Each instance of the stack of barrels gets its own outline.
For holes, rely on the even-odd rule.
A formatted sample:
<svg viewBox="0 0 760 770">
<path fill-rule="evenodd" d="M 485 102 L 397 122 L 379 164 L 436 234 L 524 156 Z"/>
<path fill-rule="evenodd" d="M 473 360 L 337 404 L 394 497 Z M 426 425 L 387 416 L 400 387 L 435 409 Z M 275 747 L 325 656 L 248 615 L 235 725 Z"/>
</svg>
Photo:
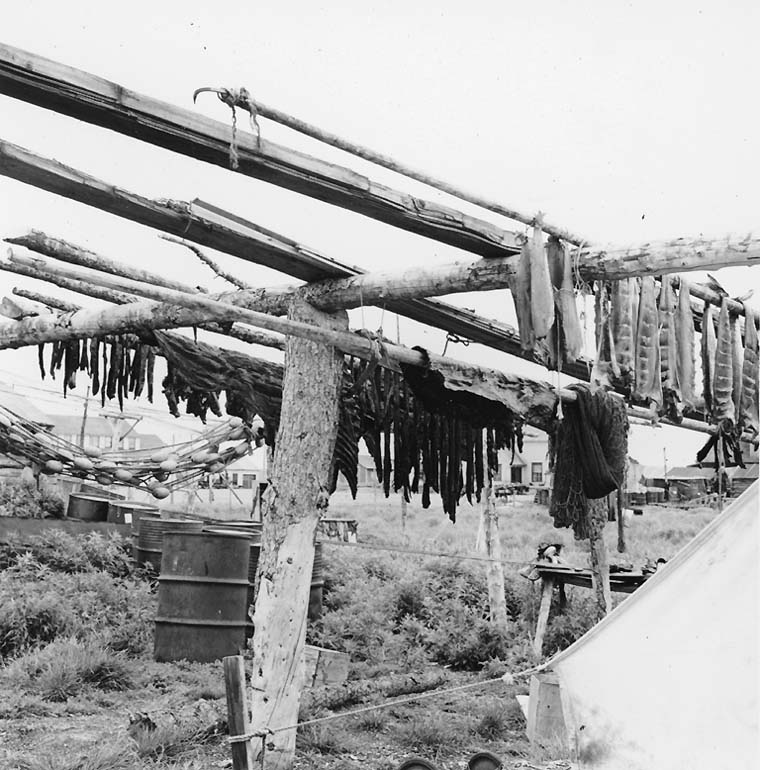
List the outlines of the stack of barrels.
<svg viewBox="0 0 760 770">
<path fill-rule="evenodd" d="M 154 657 L 160 661 L 186 660 L 208 662 L 239 653 L 253 633 L 253 626 L 247 612 L 252 603 L 261 546 L 262 525 L 251 521 L 214 522 L 185 519 L 163 519 L 144 514 L 139 520 L 137 561 L 150 563 L 160 570 L 155 636 Z M 321 543 L 317 543 L 315 550 L 308 615 L 310 621 L 318 619 L 322 612 L 323 568 Z"/>
</svg>

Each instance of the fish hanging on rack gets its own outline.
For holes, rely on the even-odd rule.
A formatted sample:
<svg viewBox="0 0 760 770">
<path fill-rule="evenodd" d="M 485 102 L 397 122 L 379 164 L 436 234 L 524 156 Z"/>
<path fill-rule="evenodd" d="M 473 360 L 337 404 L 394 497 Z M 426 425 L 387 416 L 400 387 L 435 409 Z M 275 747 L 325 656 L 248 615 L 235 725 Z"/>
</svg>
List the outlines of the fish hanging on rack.
<svg viewBox="0 0 760 770">
<path fill-rule="evenodd" d="M 596 354 L 591 373 L 591 382 L 607 389 L 611 389 L 615 381 L 620 378 L 620 370 L 617 364 L 611 326 L 611 312 L 608 287 L 606 282 L 596 282 L 595 291 L 595 326 Z"/>
<path fill-rule="evenodd" d="M 678 379 L 683 405 L 688 409 L 693 409 L 696 401 L 695 394 L 695 373 L 696 369 L 695 358 L 694 329 L 694 319 L 691 305 L 689 287 L 687 280 L 681 277 L 679 287 L 675 321 L 677 368 Z"/>
<path fill-rule="evenodd" d="M 564 246 L 558 238 L 551 236 L 548 241 L 546 252 L 550 276 L 553 287 L 555 311 L 554 316 L 554 324 L 547 338 L 549 353 L 549 368 L 555 370 L 560 369 L 563 363 L 576 361 L 583 351 L 583 337 L 576 304 L 571 261 Z"/>
<path fill-rule="evenodd" d="M 715 360 L 717 344 L 715 329 L 713 308 L 711 303 L 705 302 L 701 323 L 701 343 L 700 347 L 702 368 L 704 409 L 705 416 L 710 418 L 713 411 L 713 383 L 715 368 Z"/>
<path fill-rule="evenodd" d="M 664 414 L 672 421 L 678 422 L 682 421 L 681 404 L 682 399 L 678 377 L 678 353 L 675 318 L 676 304 L 676 299 L 670 279 L 667 275 L 662 277 L 661 282 L 658 311 L 660 331 L 659 336 L 661 382 Z"/>
<path fill-rule="evenodd" d="M 712 384 L 713 404 L 712 418 L 716 424 L 729 423 L 733 424 L 735 420 L 735 411 L 733 397 L 733 376 L 734 372 L 733 359 L 733 343 L 727 298 L 722 298 L 718 321 L 717 340 L 715 358 L 715 367 Z"/>
<path fill-rule="evenodd" d="M 530 294 L 531 320 L 533 332 L 537 340 L 545 339 L 549 334 L 554 322 L 555 315 L 554 302 L 554 294 L 549 269 L 540 218 L 537 218 L 537 223 L 528 242 L 530 261 Z"/>
<path fill-rule="evenodd" d="M 513 299 L 517 319 L 521 348 L 524 352 L 533 350 L 535 345 L 535 336 L 532 324 L 531 297 L 531 267 L 530 248 L 527 238 L 522 245 L 515 276 L 508 279 L 509 285 Z"/>
<path fill-rule="evenodd" d="M 731 315 L 730 321 L 733 352 L 732 356 L 733 368 L 733 380 L 732 399 L 734 404 L 735 420 L 738 424 L 740 414 L 742 382 L 744 349 L 738 315 Z"/>
<path fill-rule="evenodd" d="M 760 412 L 758 403 L 760 370 L 760 348 L 758 342 L 758 335 L 755 321 L 756 317 L 754 310 L 744 303 L 745 317 L 745 324 L 741 397 L 738 419 L 739 429 L 743 432 L 754 433 L 756 439 L 760 433 Z"/>
<path fill-rule="evenodd" d="M 637 294 L 637 283 L 635 278 L 628 278 L 613 282 L 610 301 L 612 347 L 619 372 L 619 376 L 614 384 L 620 386 L 625 392 L 630 393 L 633 384 L 634 362 L 634 340 L 636 320 L 634 313 L 634 298 Z"/>
<path fill-rule="evenodd" d="M 659 409 L 662 404 L 662 393 L 660 369 L 659 322 L 657 307 L 657 288 L 654 276 L 646 276 L 642 278 L 640 291 L 635 346 L 635 385 L 633 396 L 635 400 L 645 403 L 648 407 L 653 404 Z"/>
</svg>

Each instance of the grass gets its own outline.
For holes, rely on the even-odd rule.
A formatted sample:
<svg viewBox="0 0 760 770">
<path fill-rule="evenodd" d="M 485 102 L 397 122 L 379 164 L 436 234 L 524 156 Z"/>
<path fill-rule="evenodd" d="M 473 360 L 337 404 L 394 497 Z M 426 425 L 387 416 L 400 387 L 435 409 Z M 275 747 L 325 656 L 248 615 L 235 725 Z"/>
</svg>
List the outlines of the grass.
<svg viewBox="0 0 760 770">
<path fill-rule="evenodd" d="M 225 714 L 222 664 L 158 663 L 151 660 L 155 586 L 130 567 L 124 541 L 99 537 L 81 539 L 55 534 L 32 543 L 0 545 L 0 651 L 0 730 L 13 739 L 15 752 L 7 762 L 0 750 L 0 765 L 35 770 L 196 770 L 221 765 L 230 757 L 216 716 Z M 498 507 L 504 560 L 517 562 L 505 566 L 505 585 L 511 622 L 508 634 L 495 634 L 489 622 L 483 562 L 334 547 L 325 547 L 325 611 L 321 621 L 308 627 L 309 641 L 351 654 L 350 679 L 342 686 L 316 687 L 302 700 L 301 720 L 503 675 L 534 664 L 530 645 L 538 604 L 538 586 L 517 575 L 519 567 L 534 557 L 536 544 L 547 535 L 562 537 L 566 561 L 580 567 L 587 563 L 585 544 L 574 541 L 570 532 L 554 530 L 546 509 L 525 499 Z M 447 768 L 461 765 L 479 747 L 501 755 L 548 762 L 549 750 L 533 751 L 525 738 L 525 721 L 513 694 L 527 692 L 523 682 L 509 688 L 500 683 L 302 728 L 298 734 L 299 767 L 382 770 L 397 766 L 403 754 L 418 753 Z M 400 531 L 400 502 L 363 490 L 356 504 L 340 492 L 331 499 L 331 515 L 358 519 L 361 541 L 465 555 L 483 555 L 475 549 L 479 511 L 464 503 L 453 526 L 435 504 L 425 512 L 416 500 L 409 505 L 407 532 Z M 605 533 L 611 561 L 642 566 L 646 558 L 669 557 L 717 514 L 709 509 L 685 511 L 651 507 L 626 529 L 629 553 L 616 554 L 617 526 L 610 524 Z M 554 612 L 545 637 L 545 655 L 568 645 L 591 625 L 591 591 L 568 589 L 569 607 L 562 616 Z M 64 751 L 26 736 L 37 725 L 45 738 L 53 717 L 56 731 L 72 724 L 82 734 Z M 101 738 L 107 724 L 108 743 Z"/>
</svg>

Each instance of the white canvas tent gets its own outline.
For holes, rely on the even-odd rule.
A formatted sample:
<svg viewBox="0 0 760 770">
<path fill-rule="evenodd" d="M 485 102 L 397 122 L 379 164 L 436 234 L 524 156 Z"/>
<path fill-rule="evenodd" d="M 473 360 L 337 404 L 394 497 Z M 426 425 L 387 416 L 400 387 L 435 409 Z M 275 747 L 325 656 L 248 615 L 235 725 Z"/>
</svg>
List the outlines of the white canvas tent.
<svg viewBox="0 0 760 770">
<path fill-rule="evenodd" d="M 641 588 L 581 639 L 547 663 L 545 669 L 558 675 L 565 724 L 578 767 L 608 770 L 687 770 L 760 767 L 758 741 L 758 487 L 757 481 Z"/>
</svg>

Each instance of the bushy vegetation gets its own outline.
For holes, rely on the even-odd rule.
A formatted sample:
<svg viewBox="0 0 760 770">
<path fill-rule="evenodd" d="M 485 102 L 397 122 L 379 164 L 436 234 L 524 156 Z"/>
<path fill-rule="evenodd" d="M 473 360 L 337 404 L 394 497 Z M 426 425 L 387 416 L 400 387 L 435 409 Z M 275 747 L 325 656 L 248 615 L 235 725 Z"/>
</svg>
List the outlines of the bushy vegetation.
<svg viewBox="0 0 760 770">
<path fill-rule="evenodd" d="M 527 581 L 510 577 L 506 584 L 509 610 L 513 623 L 508 635 L 497 631 L 489 621 L 488 596 L 483 572 L 472 568 L 463 561 L 433 559 L 419 567 L 392 556 L 347 556 L 333 553 L 327 563 L 323 620 L 310 632 L 314 644 L 347 652 L 355 659 L 377 664 L 389 660 L 404 663 L 410 670 L 432 662 L 461 670 L 478 670 L 487 662 L 494 659 L 509 660 L 512 665 L 519 665 L 530 660 L 530 622 L 535 613 L 533 592 Z"/>
<path fill-rule="evenodd" d="M 30 484 L 10 482 L 1 482 L 0 487 L 0 516 L 11 516 L 23 518 L 41 518 L 52 517 L 61 518 L 64 514 L 64 500 L 57 492 L 43 488 L 38 490 L 34 484 Z"/>
</svg>

